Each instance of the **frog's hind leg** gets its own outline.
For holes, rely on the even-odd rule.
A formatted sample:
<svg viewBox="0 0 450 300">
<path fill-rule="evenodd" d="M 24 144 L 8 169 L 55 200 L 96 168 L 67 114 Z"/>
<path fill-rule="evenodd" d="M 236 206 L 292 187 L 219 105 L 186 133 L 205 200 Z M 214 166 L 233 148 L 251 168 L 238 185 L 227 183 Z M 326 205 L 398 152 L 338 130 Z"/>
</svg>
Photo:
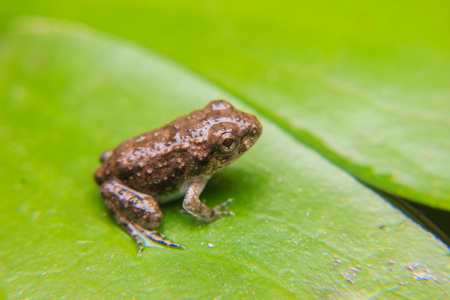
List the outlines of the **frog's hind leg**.
<svg viewBox="0 0 450 300">
<path fill-rule="evenodd" d="M 142 236 L 145 236 L 155 242 L 166 246 L 184 249 L 183 246 L 172 242 L 165 238 L 164 236 L 153 230 L 161 225 L 162 219 L 162 214 L 155 199 L 149 195 L 141 193 L 127 187 L 115 180 L 111 180 L 102 184 L 101 189 L 101 193 L 107 206 L 112 210 L 116 218 L 117 222 L 123 226 L 137 242 L 139 249 L 138 256 L 143 252 L 144 242 Z"/>
</svg>

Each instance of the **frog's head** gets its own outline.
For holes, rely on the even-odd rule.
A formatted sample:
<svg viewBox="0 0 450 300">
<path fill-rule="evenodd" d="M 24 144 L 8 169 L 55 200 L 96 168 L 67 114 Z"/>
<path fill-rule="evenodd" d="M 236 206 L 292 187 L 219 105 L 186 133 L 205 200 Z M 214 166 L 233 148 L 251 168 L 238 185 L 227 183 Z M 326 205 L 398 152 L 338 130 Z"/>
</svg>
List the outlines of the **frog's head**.
<svg viewBox="0 0 450 300">
<path fill-rule="evenodd" d="M 254 115 L 237 110 L 229 102 L 222 100 L 217 100 L 209 103 L 205 109 L 210 116 L 210 126 L 208 132 L 208 136 L 209 144 L 212 148 L 212 153 L 207 168 L 207 173 L 211 174 L 222 169 L 230 164 L 238 158 L 253 146 L 262 133 L 262 125 Z"/>
</svg>

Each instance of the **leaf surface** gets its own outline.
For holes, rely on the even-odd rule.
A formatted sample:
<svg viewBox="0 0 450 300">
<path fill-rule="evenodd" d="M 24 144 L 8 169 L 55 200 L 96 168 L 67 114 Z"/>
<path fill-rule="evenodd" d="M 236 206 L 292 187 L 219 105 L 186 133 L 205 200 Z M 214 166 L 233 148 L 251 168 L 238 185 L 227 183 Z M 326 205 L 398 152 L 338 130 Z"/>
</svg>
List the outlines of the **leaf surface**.
<svg viewBox="0 0 450 300">
<path fill-rule="evenodd" d="M 202 107 L 212 98 L 226 98 L 243 110 L 254 111 L 238 98 L 180 65 L 144 48 L 90 29 L 86 26 L 39 18 L 27 18 L 15 24 L 11 32 L 2 38 L 0 57 L 0 100 L 3 104 L 0 113 L 0 136 L 4 146 L 0 148 L 0 168 L 2 199 L 0 206 L 1 239 L 8 246 L 0 248 L 0 280 L 5 295 L 11 298 L 58 298 L 69 295 L 74 298 L 148 297 L 180 297 L 213 298 L 219 297 L 294 298 L 299 296 L 339 298 L 442 298 L 448 293 L 449 251 L 443 244 L 366 187 L 285 132 L 268 119 L 260 115 L 265 132 L 255 146 L 237 162 L 212 178 L 202 196 L 211 207 L 231 198 L 236 199 L 231 208 L 237 216 L 224 218 L 210 224 L 200 224 L 180 212 L 181 202 L 163 205 L 164 221 L 160 231 L 173 240 L 188 246 L 186 251 L 148 248 L 140 258 L 135 256 L 137 248 L 134 242 L 115 222 L 103 204 L 92 178 L 100 153 L 127 138 L 160 126 L 180 115 Z"/>
</svg>

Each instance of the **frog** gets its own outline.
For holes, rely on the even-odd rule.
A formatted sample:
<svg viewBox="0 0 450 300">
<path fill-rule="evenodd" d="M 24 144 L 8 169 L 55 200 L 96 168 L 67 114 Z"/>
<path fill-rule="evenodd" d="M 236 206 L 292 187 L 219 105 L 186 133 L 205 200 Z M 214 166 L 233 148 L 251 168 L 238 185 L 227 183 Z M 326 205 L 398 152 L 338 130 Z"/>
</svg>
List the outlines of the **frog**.
<svg viewBox="0 0 450 300">
<path fill-rule="evenodd" d="M 168 124 L 124 141 L 115 148 L 104 152 L 100 157 L 101 165 L 94 174 L 94 179 L 100 187 L 100 193 L 106 205 L 114 215 L 116 220 L 136 241 L 138 248 L 138 257 L 143 253 L 145 237 L 159 245 L 169 248 L 186 249 L 183 245 L 173 242 L 156 230 L 162 224 L 163 216 L 159 204 L 183 198 L 182 206 L 185 212 L 201 222 L 209 223 L 223 216 L 234 215 L 232 211 L 222 210 L 233 201 L 230 199 L 221 204 L 211 208 L 199 199 L 210 177 L 235 161 L 251 148 L 262 134 L 262 125 L 255 115 L 238 110 L 226 100 L 220 99 L 209 102 L 204 108 L 181 116 Z"/>
</svg>

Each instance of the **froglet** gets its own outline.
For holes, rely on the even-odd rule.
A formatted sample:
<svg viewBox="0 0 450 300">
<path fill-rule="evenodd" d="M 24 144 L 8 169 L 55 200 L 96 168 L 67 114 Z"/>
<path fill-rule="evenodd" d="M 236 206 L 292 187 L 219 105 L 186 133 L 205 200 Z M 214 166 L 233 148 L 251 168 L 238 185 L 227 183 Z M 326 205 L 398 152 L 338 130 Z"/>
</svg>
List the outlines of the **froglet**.
<svg viewBox="0 0 450 300">
<path fill-rule="evenodd" d="M 262 133 L 262 125 L 254 115 L 237 110 L 226 100 L 216 100 L 210 102 L 202 109 L 180 117 L 165 126 L 124 141 L 113 150 L 105 151 L 100 158 L 101 165 L 95 173 L 95 180 L 100 187 L 102 198 L 117 220 L 137 242 L 140 256 L 144 247 L 143 236 L 155 242 L 166 246 L 184 249 L 182 245 L 172 242 L 156 231 L 162 222 L 163 216 L 158 204 L 184 197 L 183 208 L 196 219 L 203 222 L 210 222 L 224 215 L 232 215 L 232 212 L 222 210 L 231 200 L 211 209 L 198 198 L 211 176 L 232 163 L 253 146 Z"/>
</svg>

